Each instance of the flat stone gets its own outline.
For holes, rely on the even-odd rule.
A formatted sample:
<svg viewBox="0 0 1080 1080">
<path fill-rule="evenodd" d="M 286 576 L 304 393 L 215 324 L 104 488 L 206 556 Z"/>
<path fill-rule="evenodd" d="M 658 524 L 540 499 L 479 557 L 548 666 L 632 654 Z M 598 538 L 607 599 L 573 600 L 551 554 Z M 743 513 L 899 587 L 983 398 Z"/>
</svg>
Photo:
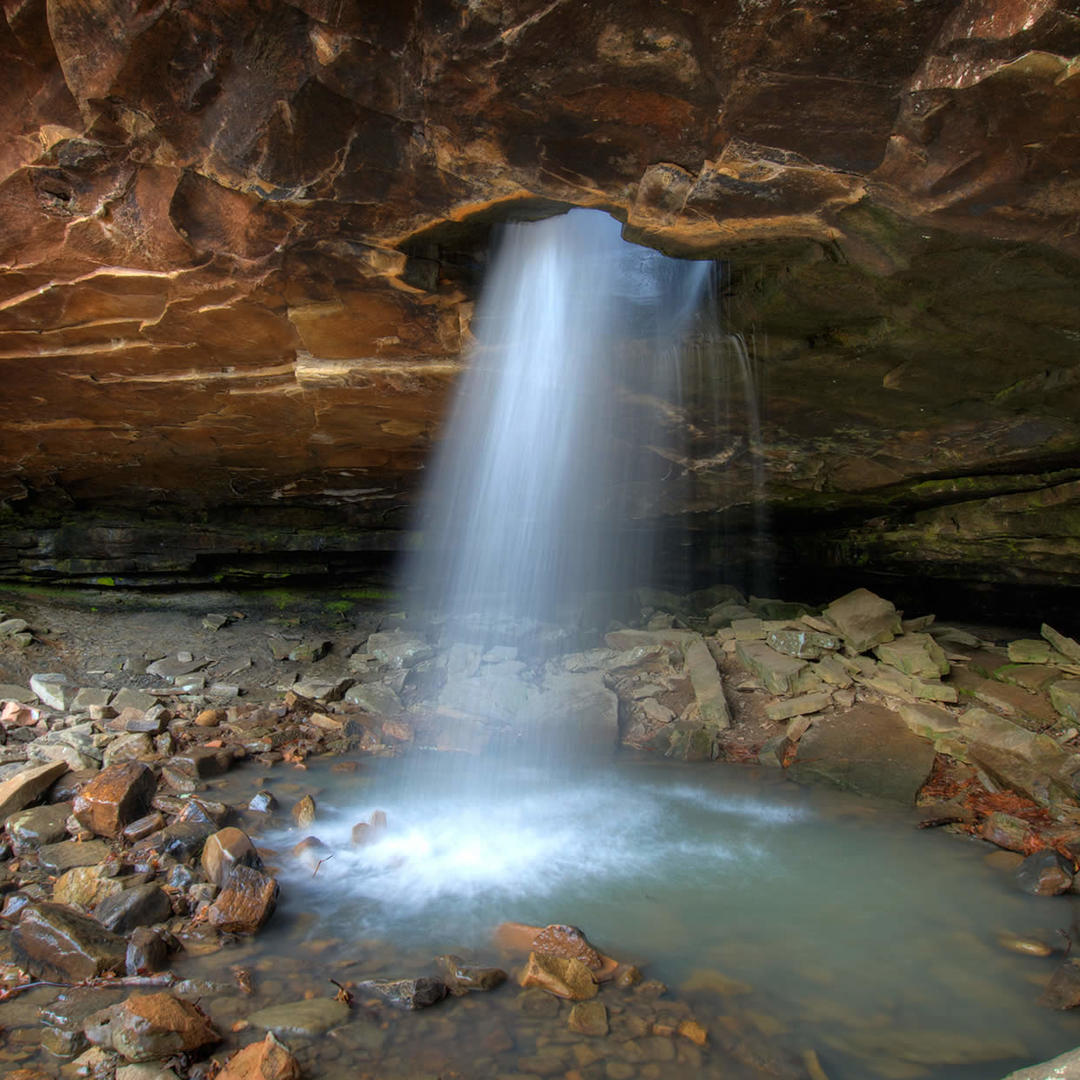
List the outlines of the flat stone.
<svg viewBox="0 0 1080 1080">
<path fill-rule="evenodd" d="M 910 805 L 929 776 L 935 757 L 934 744 L 912 733 L 897 713 L 874 705 L 858 704 L 850 710 L 814 725 L 800 740 L 795 759 L 787 773 L 798 782 L 823 781 L 841 788 Z"/>
<path fill-rule="evenodd" d="M 106 767 L 119 762 L 132 761 L 145 761 L 156 756 L 153 742 L 148 734 L 135 732 L 128 732 L 112 740 L 105 749 L 102 760 Z"/>
<path fill-rule="evenodd" d="M 76 711 L 88 710 L 92 707 L 104 707 L 109 705 L 113 695 L 111 690 L 103 688 L 83 687 L 78 690 L 71 705 Z"/>
<path fill-rule="evenodd" d="M 808 667 L 808 662 L 776 652 L 762 641 L 738 641 L 736 647 L 736 656 L 746 669 L 750 672 L 773 694 L 787 694 L 793 692 L 799 675 Z"/>
<path fill-rule="evenodd" d="M 350 678 L 318 678 L 312 677 L 302 679 L 295 683 L 292 688 L 294 692 L 306 698 L 317 701 L 331 702 L 340 701 L 355 681 Z"/>
<path fill-rule="evenodd" d="M 808 715 L 819 712 L 832 704 L 832 696 L 830 692 L 819 692 L 794 697 L 769 704 L 765 708 L 766 715 L 772 720 L 777 721 L 788 719 L 792 717 Z"/>
<path fill-rule="evenodd" d="M 772 648 L 781 653 L 805 660 L 816 660 L 841 648 L 842 643 L 839 637 L 807 629 L 782 629 L 768 631 L 765 636 L 766 643 Z"/>
<path fill-rule="evenodd" d="M 103 841 L 98 840 L 83 842 L 71 840 L 43 846 L 37 852 L 38 863 L 41 867 L 55 874 L 61 874 L 68 870 L 79 867 L 94 866 L 106 859 L 110 850 Z"/>
<path fill-rule="evenodd" d="M 123 828 L 148 812 L 156 786 L 154 772 L 144 763 L 131 761 L 110 765 L 82 789 L 74 801 L 74 815 L 82 825 L 98 835 L 116 838 L 121 834 Z"/>
<path fill-rule="evenodd" d="M 60 673 L 39 673 L 31 676 L 30 681 L 30 688 L 37 696 L 43 704 L 59 711 L 64 711 L 68 709 L 76 695 L 76 688 L 72 686 L 68 677 Z"/>
<path fill-rule="evenodd" d="M 273 877 L 246 866 L 238 865 L 226 877 L 220 893 L 208 910 L 208 919 L 211 925 L 229 933 L 255 933 L 263 926 L 273 913 L 279 892 L 278 884 Z"/>
<path fill-rule="evenodd" d="M 107 971 L 123 971 L 126 945 L 124 938 L 105 929 L 94 920 L 60 904 L 38 903 L 25 907 L 18 923 L 12 932 L 11 940 L 17 962 L 32 974 L 40 978 L 69 982 L 77 982 L 102 975 Z"/>
<path fill-rule="evenodd" d="M 954 715 L 947 710 L 935 705 L 920 703 L 908 703 L 901 706 L 899 715 L 914 733 L 927 739 L 934 740 L 943 735 L 955 734 L 960 728 L 959 722 Z"/>
<path fill-rule="evenodd" d="M 62 762 L 52 762 L 24 768 L 0 783 L 0 821 L 5 821 L 12 814 L 29 806 L 43 795 L 53 783 L 68 771 L 68 766 Z"/>
<path fill-rule="evenodd" d="M 25 704 L 29 704 L 38 700 L 36 693 L 26 687 L 15 684 L 0 683 L 0 702 L 15 701 Z"/>
<path fill-rule="evenodd" d="M 837 629 L 849 650 L 854 653 L 863 653 L 876 646 L 890 641 L 902 631 L 900 616 L 892 603 L 863 588 L 859 588 L 836 600 L 826 608 L 823 614 Z"/>
<path fill-rule="evenodd" d="M 206 667 L 211 661 L 207 659 L 196 660 L 192 659 L 184 661 L 176 657 L 166 657 L 149 664 L 146 670 L 147 674 L 158 677 L 172 679 L 190 674 Z"/>
<path fill-rule="evenodd" d="M 268 1030 L 279 1037 L 288 1036 L 313 1037 L 346 1023 L 351 1016 L 349 1007 L 346 1003 L 333 998 L 314 998 L 271 1006 L 260 1010 L 246 1017 L 251 1026 Z"/>
<path fill-rule="evenodd" d="M 891 641 L 876 646 L 873 651 L 880 661 L 893 667 L 907 675 L 925 679 L 932 679 L 948 674 L 950 667 L 943 650 L 929 634 L 903 634 Z"/>
<path fill-rule="evenodd" d="M 56 902 L 73 907 L 88 914 L 103 900 L 123 889 L 123 884 L 102 865 L 95 864 L 71 868 L 58 876 L 54 886 L 53 898 Z"/>
<path fill-rule="evenodd" d="M 393 630 L 370 634 L 364 650 L 373 655 L 382 663 L 392 668 L 410 668 L 434 655 L 432 647 L 420 636 L 406 631 Z"/>
<path fill-rule="evenodd" d="M 150 709 L 159 703 L 159 699 L 154 695 L 143 691 L 131 688 L 123 688 L 115 694 L 109 705 L 119 712 L 128 707 L 136 708 L 144 712 Z"/>
<path fill-rule="evenodd" d="M 1007 647 L 1009 660 L 1014 663 L 1037 664 L 1044 664 L 1049 660 L 1051 647 L 1048 641 L 1041 639 L 1019 639 L 1009 643 Z"/>
</svg>

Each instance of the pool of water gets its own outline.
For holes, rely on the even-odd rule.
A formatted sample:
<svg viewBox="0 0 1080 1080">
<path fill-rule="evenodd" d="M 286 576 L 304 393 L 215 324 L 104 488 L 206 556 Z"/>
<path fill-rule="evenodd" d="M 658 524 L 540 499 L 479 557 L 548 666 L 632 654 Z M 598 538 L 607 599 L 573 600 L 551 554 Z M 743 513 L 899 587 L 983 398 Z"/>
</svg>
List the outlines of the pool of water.
<svg viewBox="0 0 1080 1080">
<path fill-rule="evenodd" d="M 263 836 L 279 869 L 284 894 L 278 917 L 251 948 L 286 969 L 310 966 L 312 957 L 353 977 L 429 973 L 431 956 L 452 951 L 511 966 L 516 960 L 494 953 L 491 933 L 502 920 L 578 925 L 599 948 L 669 986 L 667 994 L 722 1037 L 691 1067 L 713 1076 L 805 1075 L 797 1063 L 812 1049 L 831 1080 L 873 1077 L 992 1078 L 1080 1043 L 1080 1017 L 1047 1011 L 1035 1001 L 1060 958 L 1020 956 L 1001 946 L 1001 934 L 1038 938 L 1060 949 L 1076 915 L 1073 898 L 1029 898 L 1016 889 L 1010 873 L 986 861 L 991 847 L 938 832 L 918 830 L 913 812 L 821 789 L 800 788 L 773 771 L 631 760 L 552 776 L 523 766 L 457 768 L 453 759 L 435 754 L 363 763 L 349 776 L 315 764 L 305 774 L 275 773 L 261 777 L 287 807 L 301 791 L 315 794 L 320 817 L 304 831 L 281 828 Z M 519 991 L 512 986 L 393 1023 L 421 1060 L 463 1067 L 454 1048 L 506 1008 Z M 470 1062 L 465 1076 L 528 1073 L 519 1061 L 536 1053 L 535 1037 L 512 1018 L 506 1022 L 512 1047 Z M 305 833 L 318 836 L 333 852 L 316 870 L 286 854 Z M 350 829 L 377 809 L 386 812 L 388 825 L 375 844 L 354 848 Z M 724 1032 L 745 1035 L 753 1049 L 732 1053 Z M 665 1074 L 663 1061 L 631 1064 L 644 1077 Z"/>
</svg>

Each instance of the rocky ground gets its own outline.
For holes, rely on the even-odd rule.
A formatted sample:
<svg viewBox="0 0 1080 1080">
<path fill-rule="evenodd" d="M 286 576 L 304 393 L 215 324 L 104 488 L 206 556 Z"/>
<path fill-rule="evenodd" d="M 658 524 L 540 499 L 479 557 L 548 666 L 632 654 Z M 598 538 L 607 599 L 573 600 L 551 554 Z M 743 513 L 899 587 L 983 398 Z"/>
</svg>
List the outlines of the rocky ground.
<svg viewBox="0 0 1080 1080">
<path fill-rule="evenodd" d="M 493 994 L 484 1052 L 493 1075 L 510 1075 L 497 1057 L 515 1046 L 520 1074 L 655 1080 L 677 1075 L 826 1076 L 813 1051 L 779 1053 L 763 1035 L 691 1006 L 633 968 L 601 955 L 574 928 L 502 927 L 489 958 L 439 957 L 434 967 L 402 952 L 341 968 L 330 993 L 308 989 L 297 1002 L 257 964 L 215 968 L 220 983 L 190 968 L 203 957 L 238 956 L 271 919 L 280 893 L 272 859 L 298 860 L 316 873 L 331 853 L 318 837 L 319 806 L 302 784 L 305 764 L 328 757 L 336 770 L 355 770 L 365 755 L 397 755 L 416 745 L 461 752 L 552 738 L 553 717 L 567 717 L 579 745 L 601 755 L 622 746 L 688 760 L 748 762 L 922 808 L 922 824 L 976 835 L 995 846 L 1018 888 L 1044 896 L 1079 891 L 1080 643 L 1044 624 L 1039 638 L 1020 638 L 937 624 L 930 615 L 906 619 L 886 600 L 860 588 L 819 611 L 719 586 L 686 597 L 639 589 L 634 625 L 615 623 L 571 641 L 540 627 L 509 627 L 498 645 L 441 644 L 425 625 L 350 597 L 187 595 L 152 602 L 103 596 L 97 605 L 12 593 L 0 629 L 0 820 L 4 820 L 0 962 L 5 1042 L 0 1057 L 17 1077 L 95 1075 L 137 1080 L 355 1075 L 358 1061 L 382 1075 L 411 1071 L 424 1054 L 395 1016 L 456 996 L 496 989 L 510 973 L 521 994 Z M 1061 1010 L 1080 1005 L 1080 961 L 1065 959 L 1048 984 L 1043 1004 Z M 291 852 L 269 852 L 258 840 L 260 831 L 289 814 L 301 838 Z M 353 843 L 368 844 L 387 824 L 378 812 L 353 829 Z M 1044 942 L 1016 939 L 1010 948 L 1050 953 Z M 278 769 L 296 770 L 286 786 L 266 781 Z M 338 1034 L 317 1052 L 311 1045 L 326 1031 Z"/>
</svg>

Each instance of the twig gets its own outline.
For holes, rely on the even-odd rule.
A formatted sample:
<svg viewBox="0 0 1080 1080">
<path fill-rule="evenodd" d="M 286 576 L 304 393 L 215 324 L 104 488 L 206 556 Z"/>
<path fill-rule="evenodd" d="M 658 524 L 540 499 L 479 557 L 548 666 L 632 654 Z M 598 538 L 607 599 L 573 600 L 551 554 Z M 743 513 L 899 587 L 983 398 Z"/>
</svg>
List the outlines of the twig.
<svg viewBox="0 0 1080 1080">
<path fill-rule="evenodd" d="M 328 861 L 334 857 L 334 852 L 329 855 L 318 860 L 313 871 L 312 876 L 314 878 L 325 861 Z"/>
</svg>

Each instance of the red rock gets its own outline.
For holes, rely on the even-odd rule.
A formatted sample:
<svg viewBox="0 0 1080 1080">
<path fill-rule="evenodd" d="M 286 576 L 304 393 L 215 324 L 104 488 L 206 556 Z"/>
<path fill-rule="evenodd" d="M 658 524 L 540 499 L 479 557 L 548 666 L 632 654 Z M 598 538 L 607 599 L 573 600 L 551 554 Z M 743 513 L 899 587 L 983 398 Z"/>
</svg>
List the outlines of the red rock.
<svg viewBox="0 0 1080 1080">
<path fill-rule="evenodd" d="M 270 1032 L 262 1042 L 252 1044 L 233 1054 L 215 1080 L 301 1080 L 302 1073 L 298 1063 L 289 1050 Z"/>
<path fill-rule="evenodd" d="M 153 771 L 144 763 L 131 761 L 111 765 L 103 770 L 75 796 L 74 815 L 81 824 L 96 834 L 109 837 L 118 837 L 126 826 L 147 813 L 156 788 L 156 781 Z"/>
<path fill-rule="evenodd" d="M 235 867 L 225 880 L 221 891 L 208 911 L 209 922 L 221 930 L 234 933 L 255 933 L 263 926 L 273 913 L 279 892 L 279 886 L 273 877 L 240 864 Z"/>
</svg>

